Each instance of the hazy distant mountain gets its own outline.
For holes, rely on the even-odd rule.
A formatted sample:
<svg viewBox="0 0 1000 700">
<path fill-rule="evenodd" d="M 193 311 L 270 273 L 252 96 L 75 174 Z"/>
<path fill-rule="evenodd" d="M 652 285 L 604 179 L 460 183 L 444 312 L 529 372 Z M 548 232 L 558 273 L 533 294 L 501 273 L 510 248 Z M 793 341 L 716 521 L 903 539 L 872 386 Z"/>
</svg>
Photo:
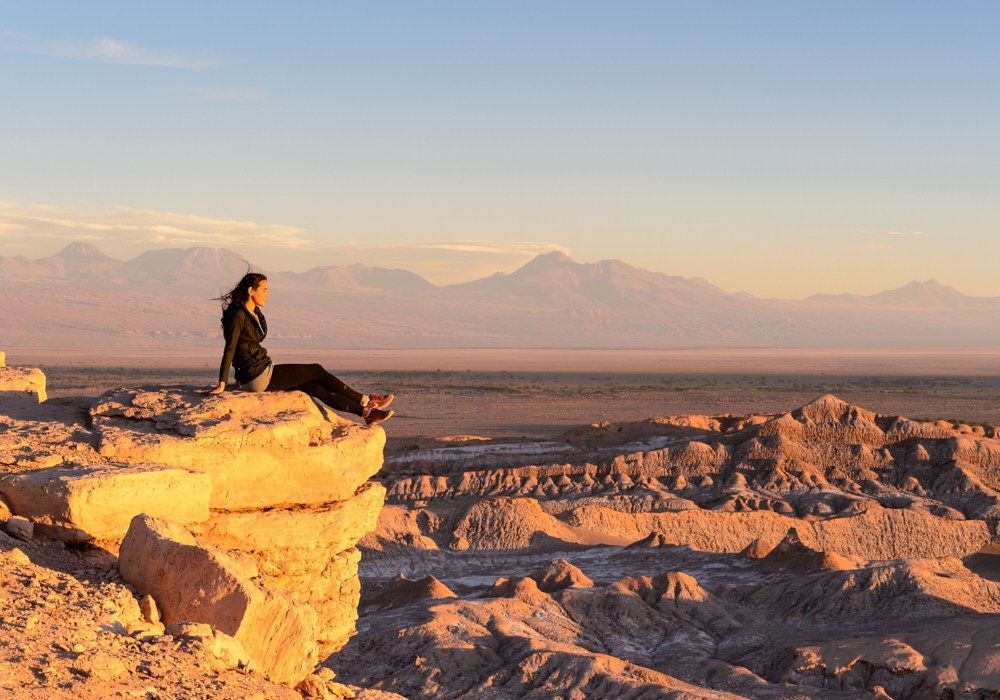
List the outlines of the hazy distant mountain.
<svg viewBox="0 0 1000 700">
<path fill-rule="evenodd" d="M 12 257 L 4 257 L 0 256 L 0 278 L 17 279 L 25 279 L 58 276 L 62 276 L 55 273 L 50 269 L 31 260 L 22 255 Z"/>
<path fill-rule="evenodd" d="M 216 289 L 235 285 L 251 266 L 243 257 L 229 250 L 200 247 L 185 249 L 164 249 L 148 251 L 123 264 L 119 270 L 121 281 L 133 283 L 154 283 L 168 285 L 199 286 L 214 294 Z"/>
<path fill-rule="evenodd" d="M 113 274 L 124 263 L 106 255 L 93 245 L 86 242 L 74 242 L 67 246 L 55 255 L 35 260 L 37 264 L 53 271 L 53 276 L 64 276 L 74 278 L 86 279 L 96 277 L 106 277 Z"/>
<path fill-rule="evenodd" d="M 372 268 L 357 263 L 349 266 L 337 266 L 317 267 L 302 273 L 287 272 L 277 273 L 281 278 L 300 284 L 334 290 L 350 291 L 379 290 L 406 293 L 424 292 L 437 289 L 437 287 L 415 273 L 400 269 Z"/>
<path fill-rule="evenodd" d="M 818 294 L 808 297 L 808 300 L 853 305 L 873 306 L 900 309 L 909 309 L 932 310 L 987 309 L 1000 308 L 1000 297 L 970 297 L 959 292 L 952 287 L 938 283 L 934 279 L 924 282 L 914 281 L 902 287 L 868 296 L 845 294 L 838 295 Z"/>
<path fill-rule="evenodd" d="M 271 273 L 273 295 L 267 311 L 270 326 L 269 347 L 386 348 L 562 347 L 567 348 L 787 347 L 1000 346 L 1000 299 L 972 298 L 930 280 L 874 295 L 818 295 L 805 300 L 758 299 L 743 293 L 729 293 L 702 279 L 689 279 L 640 269 L 614 259 L 585 265 L 557 252 L 538 256 L 514 272 L 438 288 L 412 272 L 356 265 L 315 268 L 303 273 Z M 211 300 L 246 273 L 248 262 L 231 250 L 204 248 L 151 250 L 127 262 L 116 261 L 88 244 L 73 244 L 54 256 L 33 261 L 21 256 L 0 259 L 0 342 L 10 347 L 190 348 L 219 348 L 219 303 Z"/>
<path fill-rule="evenodd" d="M 22 256 L 10 258 L 0 257 L 0 277 L 20 278 L 63 277 L 86 279 L 108 278 L 124 263 L 104 254 L 92 244 L 84 242 L 74 242 L 64 248 L 59 253 L 32 261 Z"/>
<path fill-rule="evenodd" d="M 563 253 L 555 251 L 540 255 L 509 275 L 498 273 L 490 277 L 446 287 L 451 293 L 485 292 L 496 294 L 531 297 L 538 300 L 591 301 L 610 306 L 618 306 L 631 303 L 697 305 L 708 301 L 734 298 L 731 294 L 700 278 L 685 278 L 639 269 L 618 260 L 606 260 L 591 264 L 577 263 Z"/>
<path fill-rule="evenodd" d="M 66 278 L 91 281 L 109 281 L 140 284 L 193 285 L 221 285 L 234 284 L 247 271 L 248 263 L 239 255 L 229 250 L 198 247 L 186 249 L 162 249 L 148 251 L 127 262 L 123 262 L 106 255 L 90 243 L 76 242 L 67 246 L 57 254 L 32 261 L 23 256 L 11 257 L 0 257 L 0 278 L 19 279 Z"/>
</svg>

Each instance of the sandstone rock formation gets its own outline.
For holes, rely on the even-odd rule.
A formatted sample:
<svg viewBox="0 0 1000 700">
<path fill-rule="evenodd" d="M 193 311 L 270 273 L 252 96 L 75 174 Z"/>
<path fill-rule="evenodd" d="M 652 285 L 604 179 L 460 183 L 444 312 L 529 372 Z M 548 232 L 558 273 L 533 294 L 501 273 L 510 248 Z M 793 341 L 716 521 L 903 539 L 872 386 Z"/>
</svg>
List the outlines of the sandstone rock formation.
<svg viewBox="0 0 1000 700">
<path fill-rule="evenodd" d="M 46 401 L 45 376 L 38 368 L 6 367 L 4 358 L 0 358 L 0 402 L 9 401 L 29 401 L 37 403 Z"/>
<path fill-rule="evenodd" d="M 70 542 L 123 538 L 136 512 L 170 519 L 182 523 L 198 523 L 209 518 L 208 500 L 212 485 L 206 475 L 188 470 L 153 464 L 108 463 L 101 465 L 69 465 L 0 475 L 0 493 L 15 513 L 31 518 L 38 529 L 54 539 Z"/>
<path fill-rule="evenodd" d="M 1000 655 L 995 620 L 1000 611 L 1000 442 L 993 427 L 880 415 L 825 395 L 796 410 L 778 414 L 660 417 L 641 422 L 585 426 L 546 441 L 480 441 L 443 448 L 432 440 L 408 439 L 389 451 L 380 479 L 387 489 L 387 503 L 374 532 L 361 539 L 364 623 L 360 635 L 329 663 L 346 679 L 418 698 L 647 697 L 734 695 L 758 698 L 983 698 L 1000 694 Z M 458 597 L 451 599 L 414 595 L 385 606 L 385 592 L 430 576 Z"/>
<path fill-rule="evenodd" d="M 171 636 L 145 622 L 131 592 L 115 581 L 99 561 L 112 561 L 109 552 L 89 547 L 63 549 L 41 540 L 33 543 L 15 542 L 0 533 L 0 674 L 0 697 L 46 700 L 160 697 L 164 700 L 185 697 L 210 697 L 216 700 L 301 700 L 298 692 L 266 681 L 260 675 L 243 673 L 224 657 L 220 636 L 209 631 L 208 637 Z"/>
<path fill-rule="evenodd" d="M 184 388 L 146 391 L 126 390 L 110 392 L 96 401 L 90 410 L 101 456 L 118 460 L 151 459 L 204 474 L 211 480 L 210 506 L 214 515 L 205 524 L 191 527 L 205 545 L 251 558 L 263 587 L 288 594 L 296 604 L 306 606 L 317 614 L 315 638 L 322 657 L 341 648 L 353 632 L 360 592 L 356 568 L 361 555 L 352 545 L 374 527 L 385 494 L 382 485 L 365 483 L 382 465 L 383 430 L 368 429 L 320 410 L 308 396 L 297 392 L 269 394 L 230 393 L 206 398 Z"/>
<path fill-rule="evenodd" d="M 299 392 L 277 393 L 232 392 L 204 398 L 190 389 L 158 390 L 149 391 L 124 389 L 101 396 L 90 409 L 94 430 L 99 438 L 99 452 L 104 457 L 121 461 L 163 463 L 206 473 L 212 481 L 211 508 L 221 510 L 259 509 L 283 505 L 308 505 L 346 500 L 380 468 L 385 437 L 383 430 L 371 430 L 342 419 L 328 420 L 309 397 Z"/>
<path fill-rule="evenodd" d="M 120 549 L 119 566 L 123 579 L 154 599 L 166 625 L 185 621 L 205 623 L 239 641 L 266 676 L 279 682 L 294 684 L 306 676 L 316 663 L 315 612 L 308 607 L 295 605 L 283 596 L 258 587 L 244 573 L 241 567 L 224 554 L 198 545 L 194 537 L 178 524 L 140 515 L 134 518 Z"/>
<path fill-rule="evenodd" d="M 264 676 L 293 686 L 310 674 L 316 662 L 343 646 L 353 633 L 360 593 L 357 541 L 374 529 L 386 490 L 367 480 L 381 468 L 385 432 L 345 421 L 298 392 L 263 394 L 227 393 L 209 398 L 184 387 L 114 390 L 95 400 L 59 399 L 39 404 L 45 393 L 36 391 L 33 403 L 3 398 L 4 386 L 21 393 L 25 385 L 0 375 L 0 494 L 15 526 L 24 523 L 26 536 L 72 543 L 89 542 L 121 556 L 115 574 L 145 602 L 147 631 L 183 623 L 210 625 L 213 634 L 203 642 L 234 664 L 248 663 Z"/>
<path fill-rule="evenodd" d="M 586 543 L 592 537 L 617 537 L 635 541 L 657 533 L 679 543 L 714 551 L 739 552 L 759 538 L 776 543 L 783 539 L 793 519 L 802 542 L 815 550 L 873 558 L 966 556 L 979 550 L 995 533 L 1000 514 L 1000 441 L 965 427 L 916 422 L 894 416 L 879 416 L 826 395 L 796 411 L 772 416 L 688 416 L 660 418 L 637 424 L 597 425 L 573 430 L 546 444 L 540 453 L 502 449 L 492 452 L 487 444 L 449 449 L 447 458 L 423 460 L 419 452 L 389 457 L 385 472 L 389 506 L 402 507 L 421 502 L 427 510 L 410 507 L 407 522 L 418 523 L 420 511 L 428 513 L 410 537 L 428 537 L 440 546 L 511 550 L 550 545 L 541 534 L 566 542 Z M 559 463 L 518 464 L 562 444 Z"/>
</svg>

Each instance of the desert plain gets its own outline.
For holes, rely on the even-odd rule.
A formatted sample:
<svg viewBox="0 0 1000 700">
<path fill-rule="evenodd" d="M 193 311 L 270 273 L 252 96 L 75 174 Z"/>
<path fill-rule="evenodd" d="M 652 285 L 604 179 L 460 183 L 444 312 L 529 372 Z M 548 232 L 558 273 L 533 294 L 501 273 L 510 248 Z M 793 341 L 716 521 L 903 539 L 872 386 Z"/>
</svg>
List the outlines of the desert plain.
<svg viewBox="0 0 1000 700">
<path fill-rule="evenodd" d="M 305 697 L 512 698 L 752 697 L 757 698 L 985 698 L 1000 694 L 1000 536 L 1000 458 L 997 354 L 985 349 L 934 351 L 743 351 L 655 352 L 477 351 L 352 353 L 340 350 L 314 356 L 362 391 L 394 392 L 396 416 L 386 423 L 382 466 L 365 488 L 384 488 L 384 506 L 358 541 L 356 613 L 349 641 L 321 644 L 315 670 L 297 692 Z M 91 622 L 113 671 L 97 669 L 64 633 L 22 641 L 26 628 L 61 630 L 59 596 L 72 595 L 103 614 L 130 608 L 115 545 L 102 542 L 59 545 L 41 535 L 6 557 L 8 596 L 19 596 L 22 578 L 44 614 L 5 617 L 7 688 L 15 697 L 122 696 L 165 698 L 280 696 L 296 692 L 259 671 L 225 667 L 197 637 L 139 633 L 101 631 L 99 614 Z M 199 358 L 146 357 L 79 365 L 51 355 L 29 358 L 46 372 L 49 405 L 83 407 L 128 386 L 181 394 L 197 408 L 193 387 L 211 383 L 215 367 Z M 252 580 L 265 589 L 291 585 L 262 569 Z M 191 528 L 204 546 L 213 530 Z M 290 352 L 278 361 L 306 360 Z"/>
</svg>

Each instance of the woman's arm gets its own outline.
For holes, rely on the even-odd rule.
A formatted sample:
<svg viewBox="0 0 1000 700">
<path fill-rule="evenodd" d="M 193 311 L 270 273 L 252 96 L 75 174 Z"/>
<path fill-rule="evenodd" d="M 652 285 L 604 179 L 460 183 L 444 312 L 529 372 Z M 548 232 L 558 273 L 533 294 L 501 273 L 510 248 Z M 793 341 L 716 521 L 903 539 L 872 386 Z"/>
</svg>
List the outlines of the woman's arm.
<svg viewBox="0 0 1000 700">
<path fill-rule="evenodd" d="M 240 336 L 241 328 L 240 315 L 235 313 L 226 320 L 224 327 L 224 333 L 226 344 L 220 368 L 219 383 L 210 393 L 215 394 L 224 391 L 228 379 L 229 371 L 233 361 Z"/>
</svg>

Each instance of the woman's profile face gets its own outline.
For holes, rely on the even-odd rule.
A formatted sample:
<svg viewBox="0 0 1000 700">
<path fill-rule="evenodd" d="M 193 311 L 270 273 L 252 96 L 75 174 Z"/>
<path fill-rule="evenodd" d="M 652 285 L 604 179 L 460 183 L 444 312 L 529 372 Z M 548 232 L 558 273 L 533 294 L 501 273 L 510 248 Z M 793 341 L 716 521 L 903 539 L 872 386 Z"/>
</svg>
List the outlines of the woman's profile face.
<svg viewBox="0 0 1000 700">
<path fill-rule="evenodd" d="M 250 288 L 249 297 L 256 306 L 265 307 L 269 294 L 267 280 L 265 280 L 260 282 L 256 288 Z"/>
</svg>

